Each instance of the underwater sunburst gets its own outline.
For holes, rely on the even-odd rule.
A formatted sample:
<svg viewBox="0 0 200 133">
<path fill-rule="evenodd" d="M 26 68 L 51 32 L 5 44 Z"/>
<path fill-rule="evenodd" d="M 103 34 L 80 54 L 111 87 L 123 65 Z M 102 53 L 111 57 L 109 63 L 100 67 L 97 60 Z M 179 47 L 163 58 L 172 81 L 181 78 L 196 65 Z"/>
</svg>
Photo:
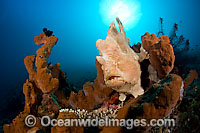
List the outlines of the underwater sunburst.
<svg viewBox="0 0 200 133">
<path fill-rule="evenodd" d="M 136 0 L 102 0 L 100 3 L 100 13 L 105 24 L 108 25 L 113 21 L 114 21 L 116 17 L 119 17 L 123 24 L 125 29 L 128 30 L 134 27 L 138 23 L 140 19 L 142 14 L 140 10 L 140 3 Z"/>
</svg>

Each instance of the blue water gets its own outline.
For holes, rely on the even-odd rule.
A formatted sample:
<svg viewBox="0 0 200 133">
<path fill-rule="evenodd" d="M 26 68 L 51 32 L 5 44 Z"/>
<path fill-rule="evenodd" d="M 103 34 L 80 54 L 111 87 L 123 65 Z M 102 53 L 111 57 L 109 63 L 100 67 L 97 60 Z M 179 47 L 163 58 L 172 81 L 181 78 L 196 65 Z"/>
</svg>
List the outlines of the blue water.
<svg viewBox="0 0 200 133">
<path fill-rule="evenodd" d="M 59 38 L 58 44 L 54 47 L 49 60 L 53 64 L 60 62 L 62 70 L 67 73 L 69 80 L 76 86 L 81 87 L 83 80 L 92 80 L 96 77 L 95 58 L 98 54 L 98 50 L 96 48 L 96 43 L 97 39 L 105 39 L 109 26 L 104 24 L 99 9 L 100 0 L 78 0 L 74 1 L 60 0 L 57 1 L 53 0 L 0 0 L 0 42 L 1 46 L 0 50 L 0 71 L 1 75 L 0 86 L 1 84 L 0 91 L 1 96 L 6 95 L 5 99 L 9 99 L 13 95 L 8 95 L 13 91 L 22 89 L 22 85 L 28 77 L 28 75 L 24 65 L 24 58 L 29 55 L 33 55 L 40 46 L 36 46 L 33 41 L 34 36 L 38 35 L 42 32 L 42 28 L 46 27 L 54 32 L 53 34 Z M 153 33 L 157 33 L 159 28 L 159 17 L 163 17 L 164 21 L 164 31 L 167 36 L 171 30 L 174 23 L 176 22 L 180 25 L 178 33 L 180 34 L 184 34 L 185 38 L 189 39 L 192 45 L 200 45 L 199 35 L 200 27 L 200 14 L 199 16 L 200 8 L 199 9 L 200 2 L 197 0 L 157 0 L 151 1 L 143 0 L 139 0 L 141 7 L 141 11 L 142 15 L 137 25 L 131 30 L 127 31 L 127 35 L 131 40 L 131 45 L 140 41 L 141 36 L 146 32 Z"/>
</svg>

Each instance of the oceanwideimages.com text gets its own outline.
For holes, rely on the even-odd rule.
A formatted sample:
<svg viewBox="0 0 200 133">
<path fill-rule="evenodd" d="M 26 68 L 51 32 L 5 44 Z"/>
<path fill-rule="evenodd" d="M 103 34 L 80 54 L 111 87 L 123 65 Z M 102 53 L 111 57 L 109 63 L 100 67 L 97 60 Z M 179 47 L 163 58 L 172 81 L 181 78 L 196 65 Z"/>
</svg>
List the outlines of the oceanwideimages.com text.
<svg viewBox="0 0 200 133">
<path fill-rule="evenodd" d="M 46 127 L 51 126 L 56 126 L 63 127 L 61 126 L 72 127 L 79 127 L 77 126 L 84 127 L 96 127 L 100 126 L 101 127 L 116 127 L 120 126 L 121 127 L 125 127 L 128 129 L 132 129 L 133 127 L 137 127 L 142 126 L 140 127 L 153 126 L 151 127 L 158 126 L 175 126 L 175 120 L 173 119 L 151 119 L 149 122 L 145 119 L 110 119 L 107 117 L 104 119 L 100 119 L 97 117 L 94 119 L 52 119 L 48 116 L 43 116 L 40 121 L 42 126 Z M 33 127 L 36 123 L 36 118 L 32 115 L 28 115 L 25 120 L 25 124 L 29 127 Z"/>
</svg>

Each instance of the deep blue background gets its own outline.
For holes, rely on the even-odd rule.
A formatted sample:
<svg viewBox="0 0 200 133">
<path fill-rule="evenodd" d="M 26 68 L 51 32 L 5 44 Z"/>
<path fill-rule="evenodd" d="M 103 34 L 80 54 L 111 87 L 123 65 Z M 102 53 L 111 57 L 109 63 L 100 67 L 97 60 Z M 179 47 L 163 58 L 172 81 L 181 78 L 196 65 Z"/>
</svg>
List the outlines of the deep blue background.
<svg viewBox="0 0 200 133">
<path fill-rule="evenodd" d="M 24 58 L 28 55 L 33 55 L 40 46 L 36 46 L 33 41 L 34 36 L 39 35 L 44 27 L 54 31 L 54 35 L 59 38 L 58 44 L 54 47 L 49 60 L 53 64 L 60 62 L 62 70 L 68 74 L 69 80 L 77 86 L 85 80 L 91 80 L 96 77 L 95 58 L 98 54 L 96 47 L 96 43 L 97 39 L 105 39 L 109 26 L 104 24 L 100 15 L 99 8 L 100 0 L 78 0 L 74 1 L 60 0 L 0 0 L 0 45 L 1 43 L 0 52 L 0 73 L 1 77 L 0 84 L 0 96 L 4 95 L 7 99 L 12 96 L 10 92 L 17 89 L 22 89 L 22 85 L 28 77 L 28 75 L 24 65 Z M 199 39 L 200 23 L 200 2 L 197 0 L 155 0 L 151 1 L 143 0 L 139 0 L 141 7 L 141 11 L 142 15 L 141 19 L 135 28 L 127 31 L 127 35 L 131 40 L 131 44 L 137 43 L 145 32 L 157 33 L 159 28 L 159 17 L 164 17 L 164 31 L 166 35 L 170 32 L 174 23 L 176 22 L 180 25 L 178 33 L 184 34 L 185 38 L 190 39 L 191 45 L 199 45 L 200 43 Z"/>
</svg>

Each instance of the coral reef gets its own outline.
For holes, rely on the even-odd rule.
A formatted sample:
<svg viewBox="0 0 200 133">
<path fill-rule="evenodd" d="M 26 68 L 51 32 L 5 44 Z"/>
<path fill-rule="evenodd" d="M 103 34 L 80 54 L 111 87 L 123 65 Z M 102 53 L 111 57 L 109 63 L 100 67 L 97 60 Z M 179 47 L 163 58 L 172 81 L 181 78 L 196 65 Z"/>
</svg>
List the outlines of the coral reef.
<svg viewBox="0 0 200 133">
<path fill-rule="evenodd" d="M 37 112 L 39 116 L 50 116 L 50 118 L 54 118 L 56 113 L 59 111 L 60 107 L 57 102 L 54 102 L 53 98 L 51 98 L 53 97 L 47 94 L 43 94 L 42 98 L 43 98 L 41 102 L 41 104 L 38 108 L 38 112 Z"/>
<path fill-rule="evenodd" d="M 24 62 L 24 63 L 29 74 L 29 78 L 23 86 L 23 92 L 25 96 L 25 104 L 24 111 L 19 114 L 12 122 L 11 124 L 5 124 L 3 128 L 5 133 L 6 132 L 17 132 L 15 133 L 22 132 L 30 132 L 34 131 L 38 129 L 45 129 L 39 124 L 38 126 L 37 124 L 40 123 L 40 117 L 37 115 L 40 114 L 42 109 L 48 111 L 46 111 L 48 116 L 53 111 L 51 110 L 56 110 L 54 113 L 59 111 L 59 109 L 51 100 L 51 99 L 46 100 L 47 101 L 51 101 L 50 103 L 45 102 L 45 101 L 46 97 L 55 91 L 59 88 L 63 86 L 61 84 L 59 87 L 59 81 L 62 83 L 64 77 L 63 74 L 60 69 L 60 64 L 56 64 L 55 67 L 48 63 L 48 57 L 50 56 L 51 50 L 53 47 L 57 42 L 58 38 L 52 35 L 48 37 L 43 33 L 42 33 L 38 36 L 34 37 L 34 42 L 38 45 L 44 44 L 42 47 L 37 50 L 37 56 L 34 55 L 25 57 Z M 24 122 L 25 117 L 30 114 L 31 114 L 38 117 L 36 118 L 38 122 L 35 127 L 36 128 L 31 129 L 26 126 Z M 50 107 L 47 106 L 50 105 Z M 39 111 L 40 113 L 37 112 Z"/>
<path fill-rule="evenodd" d="M 79 91 L 77 92 L 79 93 L 73 92 L 71 92 L 69 96 L 69 98 L 65 103 L 67 102 L 69 104 L 67 105 L 71 107 L 74 109 L 78 108 L 82 109 L 86 109 L 86 110 L 90 111 L 94 109 L 100 107 L 98 106 L 104 103 L 104 101 L 109 101 L 110 97 L 111 94 L 112 96 L 113 91 L 112 89 L 107 87 L 103 78 L 103 72 L 101 68 L 101 65 L 96 59 L 95 63 L 97 70 L 97 76 L 94 82 L 87 82 L 83 85 L 83 89 Z M 59 96 L 60 98 L 60 95 Z"/>
<path fill-rule="evenodd" d="M 119 105 L 112 104 L 108 104 L 108 102 L 104 102 L 104 103 L 100 108 L 90 111 L 86 111 L 88 110 L 82 109 L 82 110 L 78 108 L 74 110 L 75 109 L 68 109 L 70 108 L 64 109 L 59 110 L 59 112 L 74 113 L 78 118 L 85 119 L 89 119 L 87 118 L 91 119 L 91 118 L 95 119 L 97 117 L 101 119 L 105 119 L 107 117 L 111 119 L 116 117 L 117 115 L 118 110 L 123 107 L 123 103 L 117 104 Z"/>
<path fill-rule="evenodd" d="M 25 103 L 24 110 L 9 124 L 5 124 L 3 127 L 5 133 L 32 132 L 47 132 L 58 133 L 79 132 L 81 133 L 89 131 L 90 127 L 70 127 L 68 126 L 42 127 L 39 122 L 42 116 L 48 116 L 52 119 L 70 119 L 74 118 L 79 119 L 107 118 L 128 119 L 146 119 L 148 124 L 151 119 L 172 118 L 179 118 L 178 123 L 182 120 L 188 125 L 192 126 L 192 122 L 187 122 L 186 119 L 191 116 L 193 121 L 199 121 L 198 115 L 199 109 L 199 97 L 194 97 L 195 100 L 191 100 L 194 93 L 199 92 L 200 88 L 195 82 L 198 78 L 198 74 L 195 70 L 191 70 L 187 76 L 179 76 L 178 68 L 174 66 L 175 58 L 173 48 L 169 42 L 169 38 L 166 36 L 157 37 L 148 33 L 141 37 L 142 43 L 130 47 L 130 39 L 126 37 L 126 33 L 118 17 L 117 22 L 119 26 L 120 32 L 116 29 L 114 22 L 110 25 L 107 36 L 105 40 L 97 40 L 96 45 L 100 55 L 96 57 L 95 63 L 97 71 L 97 77 L 93 82 L 89 81 L 84 84 L 82 89 L 78 91 L 67 82 L 66 75 L 60 70 L 60 64 L 53 65 L 47 61 L 51 53 L 52 48 L 57 42 L 58 38 L 52 35 L 53 32 L 44 28 L 42 33 L 38 36 L 34 37 L 34 41 L 36 45 L 43 45 L 37 51 L 35 55 L 25 57 L 24 63 L 29 74 L 29 78 L 23 86 L 23 91 L 25 98 Z M 149 126 L 143 127 L 134 127 L 130 130 L 124 127 L 97 127 L 91 129 L 96 131 L 105 133 L 110 132 L 116 133 L 125 132 L 145 132 L 156 129 Z M 24 123 L 26 116 L 31 114 L 36 117 L 37 124 L 33 127 L 27 127 Z M 195 113 L 188 108 L 182 105 L 186 104 L 196 111 Z M 192 127 L 192 131 L 198 131 L 196 127 Z M 166 132 L 169 128 L 162 127 Z M 189 114 L 185 115 L 186 111 L 192 112 Z M 180 123 L 179 127 L 185 126 Z M 176 128 L 170 128 L 172 129 L 176 131 Z"/>
<path fill-rule="evenodd" d="M 93 84 L 89 82 L 85 83 L 83 87 L 83 90 L 80 90 L 77 94 L 73 92 L 71 93 L 68 101 L 70 105 L 74 109 L 78 108 L 82 109 L 93 110 L 93 109 L 98 107 L 98 105 L 102 104 L 105 100 L 109 100 L 109 96 L 112 92 L 112 90 L 108 88 L 105 88 L 105 89 L 97 87 L 97 81 L 95 81 L 94 84 Z"/>
<path fill-rule="evenodd" d="M 136 99 L 131 100 L 131 101 L 126 104 L 125 104 L 123 108 L 119 109 L 119 111 L 116 118 L 120 119 L 124 118 L 141 119 L 147 119 L 148 124 L 150 119 L 158 119 L 167 117 L 175 106 L 179 99 L 180 95 L 180 89 L 182 85 L 182 79 L 180 76 L 176 75 L 169 75 L 159 83 L 154 85 L 142 96 Z M 103 130 L 105 133 L 112 130 L 114 132 L 126 132 L 127 129 L 122 127 L 105 127 Z M 131 130 L 133 131 L 146 131 L 150 129 L 151 127 L 146 126 L 148 127 L 135 127 Z"/>
<path fill-rule="evenodd" d="M 175 115 L 177 118 L 177 125 L 174 130 L 176 131 L 174 132 L 199 132 L 200 128 L 200 118 L 199 120 L 200 112 L 200 94 L 199 96 L 200 90 L 200 83 L 199 79 L 197 79 L 188 86 L 185 91 L 184 94 L 182 101 L 179 107 L 178 108 L 177 112 L 179 112 Z M 193 72 L 195 71 L 193 70 L 192 70 Z"/>
</svg>

